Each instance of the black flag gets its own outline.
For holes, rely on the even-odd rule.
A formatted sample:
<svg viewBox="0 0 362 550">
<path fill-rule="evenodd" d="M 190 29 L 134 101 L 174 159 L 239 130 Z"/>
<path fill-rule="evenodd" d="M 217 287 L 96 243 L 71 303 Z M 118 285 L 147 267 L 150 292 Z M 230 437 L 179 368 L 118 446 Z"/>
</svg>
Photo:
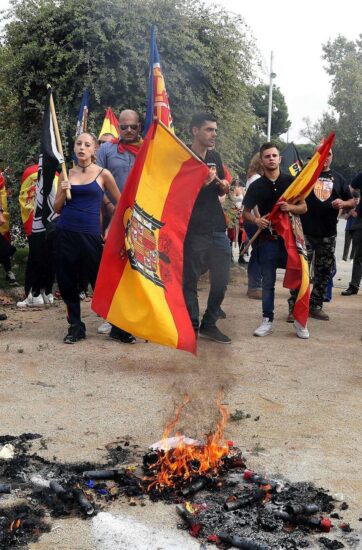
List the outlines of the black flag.
<svg viewBox="0 0 362 550">
<path fill-rule="evenodd" d="M 47 94 L 42 126 L 41 145 L 39 160 L 38 179 L 36 195 L 36 200 L 32 230 L 33 234 L 37 234 L 45 232 L 46 227 L 56 216 L 53 206 L 55 197 L 56 190 L 54 184 L 54 179 L 58 166 L 63 160 L 57 148 L 56 141 L 50 107 L 51 88 L 49 88 Z"/>
<path fill-rule="evenodd" d="M 293 176 L 297 176 L 299 172 L 301 172 L 303 168 L 303 165 L 296 148 L 293 142 L 290 142 L 281 153 L 282 161 L 281 159 L 280 169 L 282 173 L 285 173 Z"/>
</svg>

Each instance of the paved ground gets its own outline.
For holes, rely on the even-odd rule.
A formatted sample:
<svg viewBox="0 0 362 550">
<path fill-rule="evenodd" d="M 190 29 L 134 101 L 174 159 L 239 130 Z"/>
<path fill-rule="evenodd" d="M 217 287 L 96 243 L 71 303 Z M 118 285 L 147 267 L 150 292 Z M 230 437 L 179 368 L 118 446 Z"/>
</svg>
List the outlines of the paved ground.
<svg viewBox="0 0 362 550">
<path fill-rule="evenodd" d="M 233 267 L 230 287 L 225 302 L 227 317 L 219 326 L 234 340 L 230 347 L 200 340 L 197 356 L 141 342 L 134 346 L 121 345 L 95 333 L 100 320 L 90 311 L 90 302 L 82 306 L 88 330 L 88 339 L 74 346 L 66 346 L 61 342 L 66 329 L 63 304 L 41 311 L 18 311 L 13 307 L 7 307 L 9 318 L 0 331 L 0 402 L 1 434 L 42 433 L 46 447 L 38 450 L 44 457 L 66 461 L 103 460 L 105 445 L 127 435 L 144 448 L 159 439 L 165 424 L 186 391 L 190 394 L 191 402 L 179 428 L 191 436 L 200 436 L 210 429 L 217 415 L 215 396 L 218 389 L 224 387 L 224 401 L 232 412 L 240 408 L 252 418 L 228 423 L 226 435 L 244 450 L 250 467 L 267 475 L 281 474 L 292 480 L 312 481 L 334 493 L 342 493 L 351 506 L 345 516 L 357 529 L 360 525 L 362 494 L 361 455 L 362 373 L 361 369 L 362 295 L 343 298 L 336 289 L 332 303 L 325 305 L 332 319 L 328 322 L 310 320 L 311 340 L 303 342 L 295 337 L 293 327 L 285 322 L 287 292 L 278 282 L 275 333 L 259 340 L 251 335 L 261 316 L 260 302 L 246 298 L 246 275 L 243 269 Z M 128 547 L 97 541 L 88 521 L 63 520 L 53 523 L 53 531 L 31 547 L 35 550 L 86 550 Z M 110 512 L 150 524 L 153 530 L 161 528 L 173 529 L 176 522 L 174 510 L 161 504 L 130 508 L 115 503 Z M 337 285 L 343 287 L 348 283 L 350 265 L 338 261 Z M 205 302 L 207 283 L 203 281 L 200 301 Z M 179 548 L 191 548 L 189 538 Z"/>
</svg>

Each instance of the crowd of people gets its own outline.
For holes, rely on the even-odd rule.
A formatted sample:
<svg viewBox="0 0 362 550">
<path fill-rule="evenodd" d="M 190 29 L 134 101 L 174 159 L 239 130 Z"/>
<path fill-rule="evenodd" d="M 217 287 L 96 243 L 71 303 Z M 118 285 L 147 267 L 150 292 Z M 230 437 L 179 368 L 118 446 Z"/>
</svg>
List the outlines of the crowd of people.
<svg viewBox="0 0 362 550">
<path fill-rule="evenodd" d="M 342 296 L 357 294 L 362 276 L 362 203 L 358 201 L 362 186 L 362 173 L 358 174 L 349 185 L 341 175 L 331 168 L 333 153 L 331 149 L 313 190 L 307 199 L 290 203 L 279 200 L 294 178 L 280 171 L 281 154 L 273 142 L 264 143 L 250 162 L 245 189 L 230 174 L 216 148 L 217 120 L 212 114 L 201 112 L 194 115 L 190 123 L 191 151 L 209 167 L 209 174 L 194 204 L 184 245 L 183 291 L 185 302 L 196 337 L 204 338 L 223 344 L 231 344 L 231 339 L 218 328 L 217 320 L 227 317 L 222 305 L 227 289 L 232 258 L 247 265 L 248 284 L 247 297 L 261 301 L 262 321 L 253 334 L 258 337 L 268 336 L 274 329 L 274 301 L 277 268 L 286 268 L 287 254 L 283 239 L 274 230 L 267 216 L 277 202 L 279 210 L 301 220 L 311 272 L 312 287 L 309 316 L 326 322 L 330 318 L 324 307 L 335 264 L 337 223 L 341 214 L 347 218 L 345 247 L 343 259 L 347 260 L 351 241 L 353 264 L 351 283 Z M 135 111 L 127 109 L 120 113 L 120 135 L 104 134 L 98 139 L 88 131 L 77 136 L 74 146 L 76 162 L 67 179 L 61 175 L 53 182 L 57 189 L 53 207 L 58 216 L 54 229 L 45 235 L 41 254 L 37 253 L 32 234 L 27 222 L 29 251 L 25 280 L 25 299 L 17 303 L 18 308 L 35 307 L 53 303 L 53 285 L 56 278 L 61 296 L 67 308 L 68 331 L 64 338 L 64 343 L 73 344 L 86 337 L 86 327 L 81 318 L 81 300 L 89 285 L 94 288 L 102 255 L 103 244 L 114 212 L 142 144 L 140 119 Z M 15 250 L 1 235 L 0 257 L 9 285 L 18 284 L 11 268 L 11 257 Z M 133 344 L 137 341 L 133 335 L 103 320 L 97 331 L 123 343 Z M 287 321 L 293 323 L 297 337 L 309 339 L 309 330 L 294 318 L 293 312 L 298 290 L 290 291 Z M 198 283 L 201 275 L 208 271 L 210 285 L 206 309 L 200 316 L 198 297 Z M 37 170 L 33 164 L 27 174 L 33 174 L 32 188 L 28 190 L 29 204 L 34 203 Z M 259 231 L 249 250 L 249 262 L 245 260 L 243 249 L 247 240 L 253 239 Z M 0 203 L 0 226 L 5 223 L 3 209 Z M 0 311 L 0 321 L 6 318 L 5 312 Z M 71 200 L 66 199 L 67 190 L 71 191 Z"/>
</svg>

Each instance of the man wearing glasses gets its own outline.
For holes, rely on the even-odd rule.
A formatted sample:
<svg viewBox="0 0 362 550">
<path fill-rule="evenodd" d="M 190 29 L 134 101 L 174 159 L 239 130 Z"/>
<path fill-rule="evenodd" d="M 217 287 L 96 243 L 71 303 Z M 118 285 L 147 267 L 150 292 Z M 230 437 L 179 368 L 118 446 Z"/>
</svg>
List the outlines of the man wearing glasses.
<svg viewBox="0 0 362 550">
<path fill-rule="evenodd" d="M 102 144 L 97 153 L 97 164 L 102 167 L 108 169 L 112 174 L 115 179 L 121 194 L 129 173 L 135 161 L 135 158 L 140 148 L 142 141 L 140 134 L 141 127 L 138 114 L 134 111 L 128 109 L 121 112 L 119 117 L 120 133 L 119 140 L 115 140 Z"/>
<path fill-rule="evenodd" d="M 97 164 L 102 167 L 108 169 L 112 174 L 121 193 L 140 149 L 142 142 L 140 135 L 141 127 L 138 114 L 135 111 L 127 109 L 122 111 L 119 118 L 120 133 L 119 140 L 115 139 L 110 142 L 103 143 L 98 150 L 97 155 Z M 125 343 L 134 344 L 136 340 L 133 335 L 115 326 L 111 325 L 106 321 L 98 328 L 98 332 L 104 334 L 108 333 L 112 339 Z M 110 198 L 106 197 L 105 207 L 108 209 L 112 207 Z"/>
</svg>

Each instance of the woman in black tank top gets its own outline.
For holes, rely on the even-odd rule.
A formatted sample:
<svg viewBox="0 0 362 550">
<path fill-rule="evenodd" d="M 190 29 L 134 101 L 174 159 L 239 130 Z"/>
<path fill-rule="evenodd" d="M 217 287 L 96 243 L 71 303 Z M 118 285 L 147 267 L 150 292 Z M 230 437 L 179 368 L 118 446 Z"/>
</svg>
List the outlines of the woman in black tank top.
<svg viewBox="0 0 362 550">
<path fill-rule="evenodd" d="M 56 259 L 56 272 L 60 293 L 67 307 L 68 332 L 64 339 L 65 343 L 72 344 L 86 337 L 86 330 L 85 325 L 81 320 L 79 289 L 84 276 L 94 288 L 102 253 L 102 241 L 100 225 L 100 214 L 105 189 L 117 204 L 120 198 L 120 194 L 113 176 L 109 171 L 98 166 L 94 163 L 97 144 L 96 137 L 88 133 L 82 133 L 76 139 L 74 150 L 77 160 L 77 165 L 69 171 L 69 181 L 65 180 L 60 175 L 54 206 L 55 211 L 60 214 L 57 226 Z M 66 189 L 71 189 L 72 199 L 66 201 Z"/>
</svg>

